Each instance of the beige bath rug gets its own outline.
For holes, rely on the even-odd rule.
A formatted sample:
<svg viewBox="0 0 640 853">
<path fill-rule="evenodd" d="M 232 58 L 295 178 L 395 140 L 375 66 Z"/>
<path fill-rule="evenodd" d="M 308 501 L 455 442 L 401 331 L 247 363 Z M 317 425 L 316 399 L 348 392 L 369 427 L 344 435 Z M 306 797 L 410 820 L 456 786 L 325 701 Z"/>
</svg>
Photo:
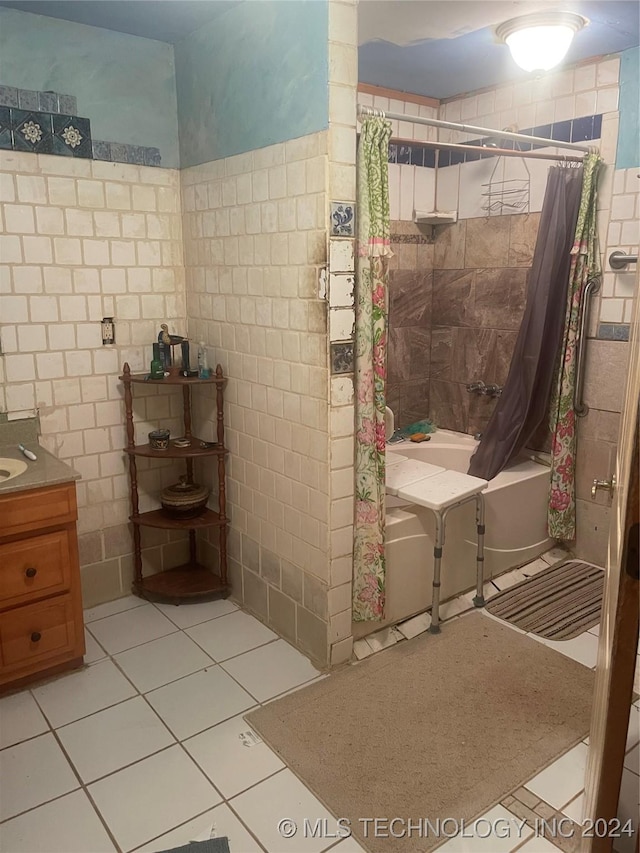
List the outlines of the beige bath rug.
<svg viewBox="0 0 640 853">
<path fill-rule="evenodd" d="M 348 820 L 357 840 L 372 853 L 425 853 L 446 839 L 433 834 L 425 820 L 449 833 L 452 820 L 470 823 L 588 734 L 594 673 L 578 663 L 476 611 L 443 626 L 441 635 L 426 634 L 399 644 L 247 715 L 249 722 L 336 817 Z M 308 815 L 311 826 L 318 816 Z"/>
<path fill-rule="evenodd" d="M 553 566 L 525 580 L 502 592 L 490 600 L 485 607 L 489 612 L 525 631 L 534 633 L 544 638 L 554 640 L 567 640 L 577 636 L 599 623 L 604 587 L 604 571 L 586 562 L 571 560 Z"/>
</svg>

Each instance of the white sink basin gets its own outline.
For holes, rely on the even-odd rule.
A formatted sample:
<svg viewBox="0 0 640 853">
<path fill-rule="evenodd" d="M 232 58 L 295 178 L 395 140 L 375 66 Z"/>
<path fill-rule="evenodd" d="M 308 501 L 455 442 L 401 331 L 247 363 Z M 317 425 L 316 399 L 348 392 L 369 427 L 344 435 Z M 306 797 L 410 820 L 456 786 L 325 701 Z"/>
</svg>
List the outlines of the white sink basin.
<svg viewBox="0 0 640 853">
<path fill-rule="evenodd" d="M 0 457 L 0 484 L 12 479 L 22 474 L 27 468 L 27 463 L 21 460 Z"/>
</svg>

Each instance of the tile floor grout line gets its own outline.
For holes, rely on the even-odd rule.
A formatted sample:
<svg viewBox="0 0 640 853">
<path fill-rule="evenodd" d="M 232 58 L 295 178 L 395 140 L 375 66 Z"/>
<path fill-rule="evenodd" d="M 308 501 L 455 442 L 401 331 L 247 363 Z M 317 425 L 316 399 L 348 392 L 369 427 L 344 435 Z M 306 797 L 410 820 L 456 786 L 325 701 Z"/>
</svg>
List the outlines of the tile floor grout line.
<svg viewBox="0 0 640 853">
<path fill-rule="evenodd" d="M 81 777 L 79 770 L 77 769 L 55 729 L 54 728 L 53 733 L 59 747 L 79 782 L 81 788 L 89 800 L 100 821 L 103 825 L 106 831 L 108 836 L 113 843 L 117 851 L 120 851 L 120 847 L 115 838 L 106 821 L 101 814 L 88 789 Z"/>
<path fill-rule="evenodd" d="M 141 643 L 137 643 L 129 647 L 121 649 L 115 652 L 107 652 L 108 655 L 112 657 L 119 654 L 129 651 L 135 648 L 139 648 L 157 640 L 162 639 L 166 637 L 175 635 L 177 633 L 184 633 L 181 629 L 175 626 L 174 623 L 171 623 L 173 630 L 161 635 L 145 641 Z M 91 631 L 89 626 L 86 627 L 91 633 L 93 638 L 99 643 L 99 641 Z M 124 611 L 128 613 L 132 611 Z M 137 608 L 133 608 L 134 611 Z"/>
</svg>

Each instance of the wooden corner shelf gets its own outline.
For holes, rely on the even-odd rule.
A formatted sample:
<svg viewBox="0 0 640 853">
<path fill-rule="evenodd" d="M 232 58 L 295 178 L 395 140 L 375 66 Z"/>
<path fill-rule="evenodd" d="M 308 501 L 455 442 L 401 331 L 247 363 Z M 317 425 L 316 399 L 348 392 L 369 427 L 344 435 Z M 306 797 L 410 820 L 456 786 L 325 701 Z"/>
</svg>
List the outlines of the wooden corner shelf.
<svg viewBox="0 0 640 853">
<path fill-rule="evenodd" d="M 171 444 L 167 450 L 158 450 L 152 447 L 148 444 L 136 445 L 124 448 L 125 452 L 130 455 L 159 459 L 168 458 L 186 459 L 190 458 L 192 459 L 210 456 L 224 455 L 228 451 L 224 446 L 216 444 L 215 446 L 204 448 L 200 446 L 200 439 L 196 438 L 192 438 L 192 446 L 184 448 L 175 446 Z"/>
<path fill-rule="evenodd" d="M 211 378 L 168 376 L 161 380 L 150 380 L 147 374 L 133 374 L 125 362 L 120 378 L 124 385 L 127 445 L 125 451 L 129 458 L 129 471 L 131 502 L 131 521 L 133 525 L 134 577 L 132 587 L 134 594 L 149 600 L 170 603 L 191 602 L 227 597 L 230 591 L 227 581 L 227 535 L 225 461 L 223 406 L 223 390 L 226 379 L 219 364 Z M 188 483 L 193 481 L 193 459 L 209 459 L 217 465 L 219 512 L 207 508 L 200 514 L 192 518 L 173 517 L 160 509 L 142 513 L 139 509 L 137 462 L 138 457 L 153 459 L 184 459 Z M 184 448 L 171 445 L 167 450 L 159 451 L 146 444 L 135 445 L 133 415 L 133 386 L 138 383 L 182 387 L 184 436 L 192 441 L 191 446 Z M 146 527 L 189 531 L 189 561 L 183 565 L 146 577 L 142 573 L 142 541 L 141 530 Z M 194 386 L 215 385 L 216 419 L 216 443 L 210 447 L 200 447 L 201 440 L 191 434 L 191 391 Z M 219 528 L 219 557 L 220 575 L 216 574 L 197 560 L 196 532 L 211 527 Z"/>
<path fill-rule="evenodd" d="M 160 573 L 142 578 L 139 582 L 134 580 L 133 588 L 134 592 L 146 600 L 177 604 L 184 603 L 188 601 L 195 602 L 218 598 L 226 598 L 230 592 L 230 588 L 220 577 L 202 565 L 196 563 L 177 567 Z"/>
<path fill-rule="evenodd" d="M 161 509 L 152 511 L 129 517 L 133 524 L 157 528 L 170 529 L 196 530 L 212 526 L 219 526 L 226 523 L 226 519 L 221 521 L 219 513 L 207 508 L 201 514 L 191 518 L 187 518 L 173 517 L 167 514 Z"/>
</svg>

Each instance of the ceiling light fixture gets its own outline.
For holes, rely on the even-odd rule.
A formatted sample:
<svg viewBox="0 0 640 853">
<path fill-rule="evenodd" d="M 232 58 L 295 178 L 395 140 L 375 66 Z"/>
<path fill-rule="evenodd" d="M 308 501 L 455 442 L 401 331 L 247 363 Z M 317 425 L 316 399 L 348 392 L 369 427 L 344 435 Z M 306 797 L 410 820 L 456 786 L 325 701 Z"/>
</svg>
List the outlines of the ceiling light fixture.
<svg viewBox="0 0 640 853">
<path fill-rule="evenodd" d="M 571 12 L 540 12 L 511 19 L 497 26 L 496 33 L 499 40 L 508 45 L 512 56 L 518 66 L 528 72 L 547 71 L 556 66 L 563 60 L 569 48 L 575 33 L 584 28 L 590 21 L 582 16 Z"/>
</svg>

